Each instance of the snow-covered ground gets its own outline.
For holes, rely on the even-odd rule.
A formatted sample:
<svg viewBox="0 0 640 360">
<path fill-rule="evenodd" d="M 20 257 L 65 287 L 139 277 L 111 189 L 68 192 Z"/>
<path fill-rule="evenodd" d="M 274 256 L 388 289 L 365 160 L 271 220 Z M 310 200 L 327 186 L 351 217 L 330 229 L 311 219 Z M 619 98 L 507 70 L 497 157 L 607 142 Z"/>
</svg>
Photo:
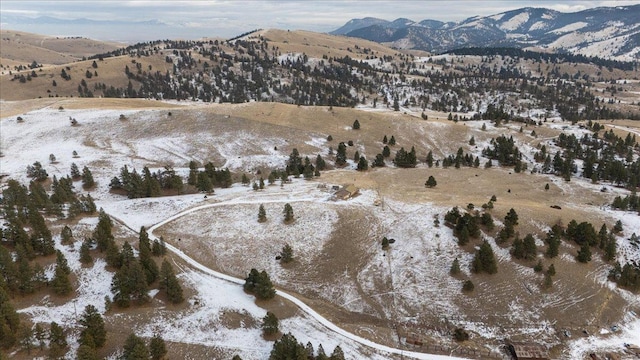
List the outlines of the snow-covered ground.
<svg viewBox="0 0 640 360">
<path fill-rule="evenodd" d="M 460 250 L 449 228 L 433 228 L 433 218 L 449 210 L 430 203 L 411 205 L 386 198 L 384 209 L 372 207 L 375 191 L 363 189 L 360 197 L 341 203 L 328 202 L 329 193 L 312 182 L 297 179 L 283 187 L 275 186 L 256 192 L 245 186 L 235 185 L 227 189 L 216 189 L 215 195 L 205 199 L 202 194 L 143 199 L 129 199 L 109 193 L 106 185 L 124 164 L 137 167 L 159 156 L 182 165 L 196 154 L 189 145 L 192 138 L 184 136 L 156 137 L 131 145 L 116 138 L 124 135 L 112 127 L 99 125 L 103 121 L 118 122 L 119 114 L 135 117 L 137 111 L 107 110 L 68 110 L 42 109 L 25 114 L 25 123 L 19 124 L 12 118 L 1 118 L 1 149 L 5 155 L 0 160 L 0 172 L 27 183 L 25 166 L 39 160 L 52 175 L 65 176 L 73 161 L 81 167 L 89 164 L 100 186 L 91 193 L 98 205 L 133 231 L 145 225 L 152 231 L 165 224 L 179 225 L 182 219 L 198 220 L 219 210 L 228 221 L 212 222 L 195 234 L 205 237 L 207 233 L 224 233 L 231 237 L 255 237 L 278 231 L 274 226 L 259 227 L 246 221 L 247 216 L 255 216 L 256 205 L 264 203 L 270 213 L 278 214 L 281 204 L 287 202 L 309 204 L 309 209 L 300 210 L 298 223 L 282 233 L 280 241 L 298 241 L 301 249 L 311 255 L 320 251 L 334 229 L 340 213 L 346 209 L 366 208 L 380 228 L 390 237 L 402 242 L 402 246 L 393 246 L 387 257 L 375 256 L 358 274 L 358 282 L 364 292 L 374 297 L 387 297 L 400 306 L 387 308 L 385 314 L 409 322 L 415 318 L 414 310 L 422 309 L 423 299 L 430 299 L 430 309 L 444 316 L 459 315 L 460 280 L 448 276 L 449 265 L 458 256 L 464 274 L 468 275 L 472 255 Z M 216 322 L 225 310 L 243 313 L 259 321 L 265 313 L 240 287 L 242 280 L 206 268 L 175 247 L 168 247 L 192 267 L 182 269 L 180 277 L 196 292 L 199 302 L 188 310 L 177 314 L 161 308 L 148 324 L 141 324 L 137 331 L 146 336 L 161 331 L 168 340 L 236 350 L 244 358 L 267 358 L 272 344 L 262 339 L 259 327 L 224 328 Z M 78 252 L 60 244 L 56 237 L 56 247 L 65 253 L 72 270 L 78 277 L 79 286 L 75 300 L 59 306 L 45 298 L 40 304 L 20 310 L 40 322 L 56 321 L 73 329 L 77 315 L 88 303 L 105 312 L 104 297 L 110 295 L 111 273 L 105 270 L 105 263 L 100 259 L 90 268 L 80 267 Z M 310 341 L 316 346 L 321 343 L 328 352 L 339 344 L 350 358 L 384 359 L 401 351 L 377 344 L 341 329 L 289 294 L 278 292 L 301 308 L 298 314 L 282 322 L 282 332 L 291 332 L 303 343 Z M 619 347 L 622 342 L 640 344 L 640 321 L 636 315 L 629 313 L 620 325 L 621 331 L 607 336 L 576 340 L 570 343 L 566 358 L 574 358 L 589 351 Z M 321 297 L 337 299 L 337 305 L 353 311 L 362 311 L 366 308 L 353 284 L 339 289 L 340 294 L 324 292 Z M 279 163 L 286 160 L 268 151 L 281 143 L 273 139 L 261 139 L 246 133 L 240 138 L 254 143 L 266 152 L 265 159 L 255 159 L 256 163 L 270 159 Z M 234 149 L 238 144 L 231 141 L 233 134 L 226 134 L 218 151 L 228 160 L 226 165 L 241 168 L 252 165 L 249 161 L 234 163 Z M 462 318 L 459 323 L 482 337 L 493 338 L 500 334 L 499 328 Z M 621 219 L 625 229 L 640 231 L 640 219 L 637 215 L 601 209 L 602 215 Z M 517 297 L 509 305 L 508 314 L 527 320 L 535 320 L 541 315 L 533 310 L 524 311 L 524 305 Z M 619 260 L 640 259 L 640 251 L 623 238 L 619 238 Z M 394 286 L 388 294 L 376 293 L 376 280 L 382 273 Z M 114 132 L 114 138 L 109 142 L 92 143 L 91 131 Z M 509 250 L 498 247 L 491 238 L 487 237 L 500 261 L 510 261 Z M 74 231 L 93 228 L 97 220 L 93 217 L 84 219 L 74 227 Z M 541 334 L 546 331 L 546 323 L 541 322 L 521 331 Z M 425 359 L 440 359 L 445 357 L 402 351 L 404 356 Z M 323 138 L 311 137 L 306 144 L 319 148 L 326 146 Z M 536 148 L 520 143 L 527 159 L 532 159 Z M 530 268 L 520 266 L 515 269 L 523 276 L 533 276 Z M 587 131 L 568 126 L 564 131 L 580 136 Z M 598 192 L 600 186 L 577 180 L 585 188 Z M 630 303 L 638 304 L 638 297 L 612 287 L 616 291 L 625 293 Z M 68 116 L 80 119 L 81 127 L 70 127 Z M 301 227 L 314 235 L 296 240 Z M 479 129 L 487 121 L 467 122 L 470 128 Z M 434 133 L 446 123 L 427 123 Z M 148 121 L 159 115 L 152 112 L 140 115 Z M 49 165 L 48 154 L 56 154 L 57 162 Z M 488 132 L 500 133 L 505 130 L 488 126 Z M 72 335 L 72 356 L 78 344 Z M 548 127 L 563 127 L 568 125 L 548 123 Z M 427 282 L 430 286 L 417 286 L 418 281 Z M 550 154 L 558 150 L 549 143 Z M 80 154 L 79 158 L 71 157 L 74 150 Z M 610 286 L 605 277 L 601 279 L 603 285 Z M 274 264 L 260 263 L 265 269 Z M 280 275 L 273 271 L 273 278 L 278 280 Z M 488 144 L 479 142 L 479 150 Z M 420 221 L 406 221 L 407 216 Z M 77 240 L 74 246 L 77 250 L 80 244 Z M 560 179 L 556 184 L 565 187 Z"/>
</svg>

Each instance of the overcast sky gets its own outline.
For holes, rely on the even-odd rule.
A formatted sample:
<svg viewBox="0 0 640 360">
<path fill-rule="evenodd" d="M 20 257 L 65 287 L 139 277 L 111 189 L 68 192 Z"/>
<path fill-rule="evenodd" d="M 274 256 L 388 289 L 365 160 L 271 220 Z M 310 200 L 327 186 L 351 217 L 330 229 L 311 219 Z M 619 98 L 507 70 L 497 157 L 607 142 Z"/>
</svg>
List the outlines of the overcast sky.
<svg viewBox="0 0 640 360">
<path fill-rule="evenodd" d="M 28 31 L 15 22 L 15 15 L 33 17 L 48 16 L 66 19 L 78 19 L 134 21 L 157 20 L 181 28 L 179 35 L 191 38 L 210 36 L 230 37 L 252 29 L 261 28 L 301 29 L 323 32 L 334 30 L 353 18 L 374 17 L 390 20 L 403 17 L 416 21 L 431 19 L 446 21 L 459 21 L 475 15 L 490 15 L 522 7 L 545 7 L 564 12 L 573 12 L 595 7 L 637 4 L 639 1 L 615 0 L 602 1 L 564 0 L 547 1 L 541 0 L 532 1 L 458 0 L 436 1 L 431 0 L 397 1 L 392 0 L 380 1 L 338 0 L 313 1 L 239 0 L 167 1 L 146 0 L 124 1 L 76 0 L 60 1 L 0 0 L 0 20 L 3 28 Z M 49 35 L 72 35 L 97 36 L 79 33 L 92 30 L 60 26 L 51 27 Z M 168 34 L 155 34 L 156 38 L 166 38 Z M 99 38 L 109 37 L 109 31 Z M 35 32 L 42 32 L 41 28 L 34 28 Z M 111 29 L 114 37 L 118 29 Z M 159 28 L 155 31 L 167 31 Z"/>
</svg>

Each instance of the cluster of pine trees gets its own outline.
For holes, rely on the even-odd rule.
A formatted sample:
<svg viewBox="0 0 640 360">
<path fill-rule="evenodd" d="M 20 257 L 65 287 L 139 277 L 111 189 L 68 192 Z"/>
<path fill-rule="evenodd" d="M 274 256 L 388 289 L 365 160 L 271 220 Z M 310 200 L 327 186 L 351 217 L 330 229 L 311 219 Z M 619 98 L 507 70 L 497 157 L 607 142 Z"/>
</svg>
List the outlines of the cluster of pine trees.
<svg viewBox="0 0 640 360">
<path fill-rule="evenodd" d="M 124 191 L 129 198 L 157 197 L 171 192 L 180 193 L 183 189 L 183 182 L 181 177 L 175 173 L 172 167 L 166 165 L 163 169 L 153 173 L 145 166 L 141 174 L 138 173 L 136 169 L 129 171 L 126 165 L 120 170 L 120 177 L 116 176 L 112 179 L 109 185 L 112 190 L 117 191 Z"/>
<path fill-rule="evenodd" d="M 204 170 L 200 170 L 196 161 L 190 161 L 189 166 L 189 174 L 187 182 L 190 185 L 196 187 L 199 191 L 206 192 L 212 191 L 214 187 L 219 187 L 226 188 L 231 186 L 232 182 L 232 173 L 227 169 L 216 169 L 214 165 L 210 162 L 204 165 Z"/>
<path fill-rule="evenodd" d="M 243 287 L 246 292 L 253 294 L 260 300 L 268 300 L 274 297 L 276 292 L 268 274 L 264 270 L 260 272 L 253 267 L 245 280 Z"/>
</svg>

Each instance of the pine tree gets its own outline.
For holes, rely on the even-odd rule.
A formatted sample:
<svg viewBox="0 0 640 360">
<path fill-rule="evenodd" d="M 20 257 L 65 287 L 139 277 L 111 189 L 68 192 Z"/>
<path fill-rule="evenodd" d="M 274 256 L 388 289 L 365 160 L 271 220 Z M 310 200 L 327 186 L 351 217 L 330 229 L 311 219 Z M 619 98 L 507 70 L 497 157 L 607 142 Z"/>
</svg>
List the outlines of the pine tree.
<svg viewBox="0 0 640 360">
<path fill-rule="evenodd" d="M 591 252 L 589 244 L 586 241 L 581 247 L 578 252 L 576 259 L 578 262 L 585 263 L 591 261 Z"/>
<path fill-rule="evenodd" d="M 73 238 L 72 230 L 66 225 L 65 226 L 61 232 L 61 243 L 64 244 L 68 244 L 72 242 Z"/>
<path fill-rule="evenodd" d="M 89 264 L 93 262 L 93 259 L 90 253 L 90 248 L 88 239 L 85 239 L 82 244 L 79 251 L 80 253 L 80 259 L 79 259 L 82 264 Z"/>
<path fill-rule="evenodd" d="M 267 313 L 263 319 L 262 324 L 262 328 L 264 335 L 268 336 L 277 334 L 279 330 L 279 321 L 275 314 L 271 312 L 267 312 Z"/>
<path fill-rule="evenodd" d="M 342 141 L 338 146 L 337 152 L 336 155 L 336 166 L 341 166 L 341 167 L 346 165 L 346 145 Z"/>
<path fill-rule="evenodd" d="M 114 268 L 120 268 L 122 265 L 122 256 L 117 246 L 114 241 L 113 241 L 109 243 L 106 251 L 105 260 L 107 264 L 108 265 Z"/>
<path fill-rule="evenodd" d="M 285 244 L 280 254 L 281 258 L 281 263 L 285 264 L 289 263 L 294 260 L 293 259 L 293 251 L 292 247 L 288 244 Z"/>
<path fill-rule="evenodd" d="M 259 206 L 258 217 L 258 222 L 260 223 L 267 222 L 266 211 L 263 205 L 262 204 Z"/>
<path fill-rule="evenodd" d="M 171 265 L 166 258 L 161 265 L 160 284 L 160 289 L 166 290 L 167 296 L 170 301 L 175 304 L 182 302 L 184 300 L 183 296 L 183 292 Z"/>
<path fill-rule="evenodd" d="M 463 284 L 462 291 L 467 292 L 471 292 L 473 291 L 475 287 L 472 281 L 470 280 L 465 280 Z"/>
<path fill-rule="evenodd" d="M 306 350 L 303 344 L 299 343 L 295 337 L 291 333 L 287 333 L 274 343 L 272 350 L 269 357 L 269 360 L 306 360 L 307 358 Z"/>
<path fill-rule="evenodd" d="M 152 258 L 151 246 L 148 234 L 144 226 L 142 226 L 139 235 L 139 261 L 145 272 L 147 284 L 151 284 L 157 280 L 159 272 L 157 265 Z"/>
<path fill-rule="evenodd" d="M 392 135 L 390 139 L 389 140 L 388 145 L 392 146 L 396 144 L 396 140 L 394 136 Z"/>
<path fill-rule="evenodd" d="M 92 341 L 95 348 L 101 348 L 106 342 L 106 336 L 107 334 L 102 316 L 93 305 L 87 305 L 81 318 L 80 323 L 84 328 L 80 334 L 80 344 L 90 344 Z"/>
<path fill-rule="evenodd" d="M 326 164 L 324 160 L 319 153 L 316 158 L 315 167 L 316 165 L 316 170 L 322 171 L 325 170 L 326 166 Z"/>
<path fill-rule="evenodd" d="M 123 349 L 123 354 L 121 359 L 126 360 L 148 360 L 150 356 L 149 351 L 143 339 L 137 336 L 133 333 L 131 333 L 126 340 Z"/>
<path fill-rule="evenodd" d="M 149 349 L 150 355 L 152 360 L 159 360 L 163 358 L 167 353 L 167 351 L 164 339 L 158 334 L 155 334 L 150 341 Z"/>
<path fill-rule="evenodd" d="M 425 182 L 425 186 L 429 188 L 433 188 L 434 187 L 437 185 L 437 182 L 433 176 L 429 176 L 428 180 Z"/>
<path fill-rule="evenodd" d="M 364 158 L 366 157 L 361 156 L 357 164 L 357 170 L 360 171 L 364 171 L 368 170 L 368 161 Z"/>
<path fill-rule="evenodd" d="M 285 223 L 289 223 L 293 221 L 294 219 L 293 209 L 291 205 L 288 203 L 287 202 L 284 206 L 283 212 L 284 216 L 284 221 Z"/>
<path fill-rule="evenodd" d="M 453 262 L 450 269 L 450 274 L 453 276 L 458 275 L 461 271 L 458 258 L 456 257 Z"/>
<path fill-rule="evenodd" d="M 76 360 L 98 360 L 102 359 L 98 356 L 96 349 L 93 347 L 94 346 L 82 344 L 84 345 L 80 345 L 77 351 Z M 90 342 L 93 340 L 89 341 Z"/>
<path fill-rule="evenodd" d="M 74 163 L 72 163 L 70 169 L 70 175 L 73 180 L 77 180 L 81 178 L 82 176 L 77 165 Z"/>
<path fill-rule="evenodd" d="M 52 358 L 59 358 L 64 354 L 67 347 L 67 341 L 66 336 L 62 327 L 55 322 L 51 322 L 50 326 L 49 337 L 49 356 Z"/>
<path fill-rule="evenodd" d="M 546 239 L 545 240 L 548 245 L 547 251 L 546 251 L 545 255 L 549 258 L 553 258 L 557 256 L 558 256 L 560 241 L 556 235 L 552 232 L 549 232 Z"/>
<path fill-rule="evenodd" d="M 353 124 L 352 128 L 355 130 L 359 130 L 360 128 L 360 124 L 358 120 L 356 119 Z"/>
<path fill-rule="evenodd" d="M 493 274 L 497 273 L 497 263 L 492 249 L 489 243 L 485 240 L 476 253 L 474 259 L 472 263 L 472 272 L 478 273 L 485 272 L 489 274 Z"/>
<path fill-rule="evenodd" d="M 44 329 L 40 323 L 36 323 L 35 327 L 34 328 L 34 338 L 37 342 L 40 350 L 44 349 L 46 337 L 47 337 L 45 329 Z"/>
<path fill-rule="evenodd" d="M 29 355 L 33 347 L 34 335 L 32 329 L 27 325 L 23 324 L 18 328 L 17 338 L 19 339 L 19 343 L 21 350 L 26 351 Z"/>
<path fill-rule="evenodd" d="M 382 152 L 382 156 L 386 158 L 390 156 L 391 153 L 390 150 L 389 146 L 385 145 L 383 148 Z"/>
<path fill-rule="evenodd" d="M 330 360 L 345 360 L 345 357 L 343 351 L 339 345 L 338 344 L 330 356 Z"/>
<path fill-rule="evenodd" d="M 82 176 L 82 180 L 83 188 L 85 189 L 89 189 L 94 187 L 95 186 L 95 182 L 94 180 L 91 172 L 87 166 L 86 165 L 83 169 Z"/>
<path fill-rule="evenodd" d="M 166 252 L 166 246 L 163 237 L 160 237 L 160 240 L 156 239 L 154 239 L 152 247 L 152 252 L 153 256 L 161 256 L 165 254 Z"/>
<path fill-rule="evenodd" d="M 54 276 L 52 280 L 52 286 L 55 293 L 59 295 L 68 295 L 73 290 L 71 284 L 69 277 L 70 270 L 67 264 L 67 261 L 63 254 L 58 250 L 58 256 L 54 273 Z"/>
<path fill-rule="evenodd" d="M 523 240 L 524 259 L 531 260 L 535 258 L 537 251 L 534 238 L 531 234 L 527 234 Z"/>
<path fill-rule="evenodd" d="M 109 244 L 113 243 L 115 246 L 114 237 L 111 230 L 113 225 L 109 216 L 105 213 L 103 209 L 100 209 L 98 223 L 93 233 L 93 239 L 96 241 L 98 250 L 101 252 L 103 252 L 107 250 Z"/>
<path fill-rule="evenodd" d="M 255 295 L 257 299 L 265 300 L 272 299 L 275 295 L 276 292 L 270 279 L 268 275 L 265 271 L 259 272 L 254 268 L 252 268 L 247 278 L 245 278 L 245 283 L 243 286 L 244 290 Z"/>
<path fill-rule="evenodd" d="M 114 295 L 114 302 L 121 307 L 128 307 L 132 301 L 142 303 L 148 302 L 149 300 L 148 289 L 146 277 L 144 270 L 138 261 L 132 260 L 134 261 L 127 262 L 123 261 L 123 265 L 114 275 L 112 281 L 111 290 Z"/>
</svg>

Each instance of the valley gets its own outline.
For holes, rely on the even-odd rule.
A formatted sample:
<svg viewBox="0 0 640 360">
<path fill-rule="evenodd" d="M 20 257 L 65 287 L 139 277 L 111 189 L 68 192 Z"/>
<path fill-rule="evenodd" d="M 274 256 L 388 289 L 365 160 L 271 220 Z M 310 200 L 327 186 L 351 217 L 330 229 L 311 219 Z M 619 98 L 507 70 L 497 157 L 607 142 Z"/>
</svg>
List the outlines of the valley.
<svg viewBox="0 0 640 360">
<path fill-rule="evenodd" d="M 336 359 L 402 359 L 509 359 L 504 340 L 541 346 L 550 359 L 582 359 L 590 356 L 632 358 L 634 346 L 640 346 L 639 245 L 640 221 L 636 191 L 640 183 L 640 102 L 637 63 L 537 57 L 499 53 L 438 55 L 394 49 L 365 40 L 307 32 L 269 29 L 252 32 L 234 40 L 162 41 L 143 43 L 85 55 L 86 39 L 73 52 L 54 48 L 75 61 L 63 62 L 48 53 L 29 62 L 21 50 L 2 48 L 0 143 L 0 184 L 2 192 L 3 301 L 16 309 L 23 327 L 61 323 L 68 341 L 63 357 L 73 359 L 85 350 L 78 314 L 92 304 L 104 318 L 108 336 L 105 346 L 93 348 L 99 358 L 120 357 L 130 332 L 146 340 L 158 335 L 168 344 L 167 358 L 267 359 L 287 333 Z M 131 257 L 142 259 L 142 236 L 166 245 L 167 253 L 151 258 L 156 264 L 170 262 L 183 289 L 184 301 L 173 303 L 162 280 L 149 281 L 146 300 L 119 307 L 114 282 L 120 270 L 108 251 L 100 250 L 100 223 L 106 217 L 112 220 L 113 241 L 123 263 L 132 244 Z M 72 291 L 62 296 L 53 291 L 57 255 L 38 249 L 37 212 L 50 230 L 51 245 L 69 261 Z M 243 290 L 252 269 L 266 272 L 278 293 L 270 300 Z M 3 354 L 12 359 L 45 358 L 51 347 L 16 339 Z M 8 269 L 13 265 L 34 267 L 34 278 L 17 281 Z M 268 311 L 279 318 L 277 335 L 264 334 L 263 318 Z M 484 270 L 480 259 L 487 248 L 496 271 Z M 36 245 L 34 258 L 24 261 L 23 242 Z M 339 200 L 335 192 L 350 185 L 358 191 Z M 73 195 L 60 200 L 64 179 L 69 179 Z M 282 261 L 285 246 L 293 248 L 292 262 Z M 85 243 L 94 262 L 80 262 Z M 62 239 L 65 225 L 74 233 L 71 240 Z M 34 280 L 31 293 L 17 283 Z M 75 165 L 83 174 L 67 178 Z M 95 204 L 92 212 L 86 204 L 88 194 Z M 286 204 L 292 207 L 292 219 L 286 219 Z M 36 205 L 22 205 L 21 201 L 42 201 Z M 88 186 L 85 167 L 94 181 Z"/>
</svg>

